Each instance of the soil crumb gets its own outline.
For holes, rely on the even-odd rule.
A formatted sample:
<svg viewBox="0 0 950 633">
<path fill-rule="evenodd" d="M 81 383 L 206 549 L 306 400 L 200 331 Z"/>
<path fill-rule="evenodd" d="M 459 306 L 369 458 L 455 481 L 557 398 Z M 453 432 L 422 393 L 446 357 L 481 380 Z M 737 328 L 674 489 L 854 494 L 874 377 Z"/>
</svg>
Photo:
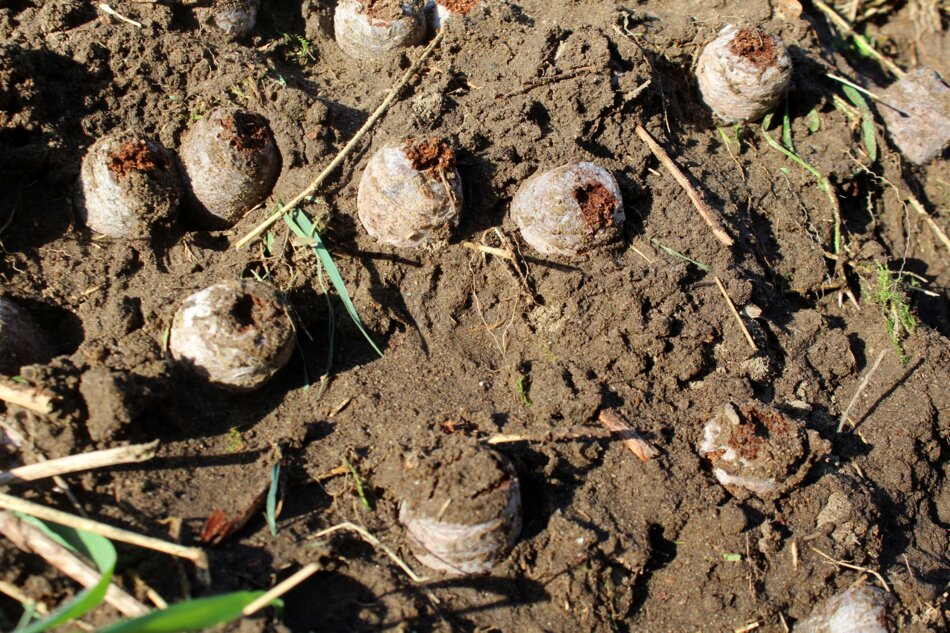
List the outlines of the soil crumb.
<svg viewBox="0 0 950 633">
<path fill-rule="evenodd" d="M 574 189 L 574 197 L 580 207 L 585 222 L 592 233 L 596 233 L 613 224 L 613 216 L 617 200 L 600 182 L 590 182 Z"/>
<path fill-rule="evenodd" d="M 116 151 L 108 156 L 108 169 L 120 178 L 132 172 L 144 172 L 153 170 L 159 167 L 165 168 L 165 162 L 161 156 L 150 148 L 143 140 L 130 140 Z"/>
<path fill-rule="evenodd" d="M 411 139 L 406 141 L 405 152 L 414 169 L 418 171 L 439 171 L 448 172 L 455 169 L 456 161 L 454 150 L 442 138 L 434 138 L 417 143 Z"/>
<path fill-rule="evenodd" d="M 775 42 L 769 34 L 761 30 L 743 29 L 738 32 L 729 44 L 729 51 L 752 62 L 757 68 L 765 68 L 774 64 L 777 58 Z"/>
<path fill-rule="evenodd" d="M 251 154 L 264 148 L 268 141 L 267 127 L 260 118 L 248 113 L 238 112 L 231 116 L 227 116 L 222 120 L 221 125 L 227 135 L 229 144 L 242 153 Z"/>
<path fill-rule="evenodd" d="M 401 0 L 364 0 L 362 3 L 363 9 L 363 13 L 369 17 L 381 20 L 395 20 L 403 16 L 402 4 Z"/>
<path fill-rule="evenodd" d="M 439 4 L 440 4 L 454 13 L 465 15 L 475 7 L 479 2 L 479 0 L 439 0 Z"/>
<path fill-rule="evenodd" d="M 755 407 L 751 405 L 741 405 L 738 410 L 743 421 L 732 434 L 728 442 L 744 459 L 753 460 L 757 458 L 759 450 L 769 437 L 786 435 L 789 431 L 789 425 L 786 419 L 777 411 Z"/>
</svg>

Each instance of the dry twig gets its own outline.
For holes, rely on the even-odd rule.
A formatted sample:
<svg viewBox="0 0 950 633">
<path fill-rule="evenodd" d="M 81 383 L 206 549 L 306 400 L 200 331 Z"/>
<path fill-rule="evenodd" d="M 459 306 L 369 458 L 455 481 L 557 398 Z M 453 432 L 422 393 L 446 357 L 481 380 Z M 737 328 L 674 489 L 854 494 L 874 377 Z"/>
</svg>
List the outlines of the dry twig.
<svg viewBox="0 0 950 633">
<path fill-rule="evenodd" d="M 881 584 L 884 589 L 890 594 L 891 589 L 881 574 L 874 570 L 835 559 L 822 551 L 814 547 L 810 547 L 810 549 L 824 558 L 828 563 L 869 574 L 875 577 Z"/>
<path fill-rule="evenodd" d="M 391 549 L 370 533 L 364 528 L 350 522 L 343 522 L 321 531 L 309 537 L 309 540 L 314 540 L 341 530 L 346 530 L 355 532 L 362 538 L 371 545 L 380 549 L 392 560 L 416 583 L 422 583 L 427 581 L 428 577 L 418 575 Z"/>
<path fill-rule="evenodd" d="M 622 439 L 626 447 L 644 463 L 658 455 L 659 451 L 639 435 L 619 413 L 613 410 L 602 410 L 598 416 L 598 420 L 603 426 Z"/>
<path fill-rule="evenodd" d="M 865 376 L 841 417 L 836 432 L 840 433 L 843 429 L 854 406 L 858 398 L 867 386 L 876 371 L 883 360 L 887 350 L 885 348 L 878 356 L 874 364 L 870 370 Z"/>
<path fill-rule="evenodd" d="M 28 409 L 39 414 L 48 415 L 54 411 L 53 396 L 37 387 L 25 384 L 18 383 L 8 379 L 0 377 L 0 400 Z"/>
<path fill-rule="evenodd" d="M 751 348 L 754 353 L 758 353 L 758 348 L 746 326 L 721 280 L 717 275 L 715 281 L 721 293 L 725 299 L 731 312 L 739 324 L 741 329 Z"/>
<path fill-rule="evenodd" d="M 950 239 L 933 218 L 925 209 L 916 197 L 910 195 L 909 200 L 911 205 L 925 221 L 939 240 L 944 244 L 948 251 L 950 251 Z"/>
<path fill-rule="evenodd" d="M 285 594 L 314 574 L 320 567 L 315 563 L 310 563 L 283 581 L 249 604 L 242 610 L 242 614 L 246 617 L 250 616 L 276 599 Z"/>
<path fill-rule="evenodd" d="M 74 455 L 19 467 L 6 472 L 0 472 L 0 485 L 6 484 L 16 481 L 30 481 L 121 464 L 146 461 L 154 457 L 158 444 L 158 440 L 149 443 L 115 448 Z"/>
<path fill-rule="evenodd" d="M 735 242 L 726 231 L 720 219 L 707 204 L 701 195 L 692 184 L 689 179 L 668 154 L 657 142 L 641 125 L 637 125 L 635 130 L 638 136 L 645 142 L 652 152 L 684 190 L 701 216 L 710 228 L 717 240 L 726 246 L 732 246 Z"/>
</svg>

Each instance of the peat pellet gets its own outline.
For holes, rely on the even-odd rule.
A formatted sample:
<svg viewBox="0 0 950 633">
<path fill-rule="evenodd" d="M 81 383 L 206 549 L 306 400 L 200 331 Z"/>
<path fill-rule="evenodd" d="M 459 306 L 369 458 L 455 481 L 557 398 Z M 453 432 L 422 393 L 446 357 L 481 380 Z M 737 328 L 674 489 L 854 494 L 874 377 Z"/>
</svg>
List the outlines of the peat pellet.
<svg viewBox="0 0 950 633">
<path fill-rule="evenodd" d="M 237 391 L 249 391 L 258 388 L 270 379 L 288 362 L 295 345 L 295 331 L 286 307 L 274 289 L 266 283 L 245 279 L 219 283 L 193 294 L 184 300 L 174 316 L 170 332 L 169 349 L 176 362 L 215 385 Z"/>
<path fill-rule="evenodd" d="M 520 534 L 522 523 L 521 493 L 518 478 L 509 461 L 501 454 L 472 442 L 459 440 L 443 443 L 424 454 L 410 454 L 404 457 L 402 464 L 399 517 L 418 560 L 429 568 L 452 575 L 468 575 L 486 573 L 507 555 Z"/>
<path fill-rule="evenodd" d="M 618 239 L 625 217 L 620 189 L 615 179 L 606 169 L 589 162 L 578 162 L 535 174 L 524 182 L 513 197 L 510 209 L 512 217 L 518 226 L 525 241 L 541 253 L 569 256 L 580 254 L 598 245 Z"/>
<path fill-rule="evenodd" d="M 95 232 L 116 238 L 145 239 L 150 237 L 154 226 L 170 221 L 177 213 L 183 190 L 180 176 L 175 167 L 172 153 L 155 141 L 147 139 L 129 131 L 122 131 L 101 137 L 87 151 L 81 166 L 77 204 L 80 219 Z"/>
<path fill-rule="evenodd" d="M 234 39 L 239 39 L 244 37 L 252 31 L 255 25 L 260 7 L 260 0 L 216 0 L 210 11 L 209 17 L 212 25 L 220 31 Z"/>
<path fill-rule="evenodd" d="M 763 116 L 785 96 L 791 83 L 792 63 L 785 46 L 778 37 L 756 28 L 741 28 L 727 24 L 720 32 L 717 37 L 704 48 L 698 60 L 696 75 L 702 99 L 711 110 L 726 123 L 732 123 L 757 120 Z"/>
<path fill-rule="evenodd" d="M 447 239 L 459 222 L 462 200 L 461 180 L 457 171 L 454 151 L 442 138 L 420 141 L 408 140 L 381 148 L 369 160 L 360 181 L 357 198 L 358 216 L 367 233 L 380 243 L 398 247 L 415 247 Z"/>
<path fill-rule="evenodd" d="M 260 115 L 232 107 L 223 107 L 215 110 L 195 123 L 183 137 L 180 154 L 190 204 L 189 213 L 194 222 L 207 228 L 227 228 L 234 225 L 248 210 L 266 199 L 279 175 L 281 160 L 273 135 L 266 119 Z"/>
<path fill-rule="evenodd" d="M 0 374 L 11 375 L 17 374 L 22 366 L 47 362 L 54 356 L 54 350 L 46 335 L 35 325 L 35 321 L 28 312 L 10 298 L 0 296 Z"/>
<path fill-rule="evenodd" d="M 887 610 L 889 599 L 884 590 L 865 585 L 852 588 L 836 595 L 819 605 L 808 618 L 799 622 L 795 627 L 795 633 L 887 633 L 891 631 Z"/>
<path fill-rule="evenodd" d="M 347 55 L 356 59 L 369 59 L 381 57 L 416 44 L 424 37 L 426 29 L 425 15 L 422 3 L 418 0 L 341 0 L 337 5 L 334 15 L 334 32 L 337 43 Z"/>
<path fill-rule="evenodd" d="M 922 165 L 941 155 L 950 143 L 950 88 L 938 72 L 928 68 L 920 68 L 911 71 L 881 93 L 877 107 L 885 122 L 888 133 L 897 148 L 912 162 Z"/>
</svg>

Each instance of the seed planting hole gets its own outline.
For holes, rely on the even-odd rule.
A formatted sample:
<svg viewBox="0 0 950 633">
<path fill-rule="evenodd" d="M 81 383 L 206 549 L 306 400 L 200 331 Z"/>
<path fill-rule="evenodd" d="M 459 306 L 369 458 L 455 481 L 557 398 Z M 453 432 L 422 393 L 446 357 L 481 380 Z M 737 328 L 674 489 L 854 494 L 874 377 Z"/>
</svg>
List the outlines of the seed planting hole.
<svg viewBox="0 0 950 633">
<path fill-rule="evenodd" d="M 238 327 L 240 333 L 254 327 L 260 327 L 265 323 L 275 318 L 279 313 L 278 307 L 266 299 L 252 294 L 244 294 L 237 298 L 231 310 L 231 314 Z"/>
<path fill-rule="evenodd" d="M 404 146 L 405 154 L 415 170 L 420 171 L 438 171 L 449 172 L 455 169 L 456 161 L 454 150 L 440 137 L 419 142 L 409 139 Z"/>
<path fill-rule="evenodd" d="M 269 140 L 267 127 L 260 117 L 244 112 L 239 112 L 222 118 L 221 124 L 230 145 L 242 153 L 251 154 L 264 148 Z"/>
<path fill-rule="evenodd" d="M 613 225 L 613 216 L 616 203 L 616 199 L 604 185 L 596 180 L 574 188 L 574 197 L 580 208 L 583 218 L 591 233 L 597 233 L 605 228 Z"/>
<path fill-rule="evenodd" d="M 774 65 L 777 57 L 776 45 L 771 35 L 761 30 L 743 29 L 735 35 L 729 45 L 730 52 L 749 61 L 759 68 L 764 68 Z"/>
<path fill-rule="evenodd" d="M 109 154 L 107 158 L 108 169 L 119 177 L 123 177 L 127 174 L 135 171 L 142 172 L 150 171 L 160 167 L 164 169 L 168 169 L 168 162 L 164 156 L 153 150 L 145 141 L 135 139 L 127 142 L 115 152 Z"/>
<path fill-rule="evenodd" d="M 476 6 L 480 0 L 438 0 L 439 5 L 440 4 L 454 13 L 461 14 L 466 14 Z"/>
<path fill-rule="evenodd" d="M 779 412 L 755 407 L 748 405 L 739 406 L 739 414 L 742 419 L 742 423 L 733 429 L 727 444 L 737 451 L 742 458 L 749 460 L 755 460 L 761 447 L 770 436 L 783 436 L 788 434 L 790 429 L 787 419 Z"/>
<path fill-rule="evenodd" d="M 398 19 L 403 16 L 402 0 L 362 0 L 363 12 L 367 17 L 382 21 L 393 21 Z"/>
</svg>

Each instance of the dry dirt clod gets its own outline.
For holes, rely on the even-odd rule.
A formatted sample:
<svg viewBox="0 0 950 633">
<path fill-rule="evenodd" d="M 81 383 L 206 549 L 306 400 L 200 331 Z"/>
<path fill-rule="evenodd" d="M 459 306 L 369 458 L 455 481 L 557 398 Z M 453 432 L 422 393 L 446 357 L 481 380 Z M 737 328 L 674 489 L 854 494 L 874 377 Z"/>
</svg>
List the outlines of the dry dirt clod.
<svg viewBox="0 0 950 633">
<path fill-rule="evenodd" d="M 733 123 L 756 120 L 762 117 L 785 96 L 791 83 L 792 64 L 786 48 L 779 38 L 761 30 L 727 25 L 703 50 L 698 61 L 696 73 L 699 89 L 703 100 L 717 116 L 727 123 Z"/>
<path fill-rule="evenodd" d="M 607 170 L 588 162 L 577 162 L 535 174 L 522 184 L 512 200 L 510 211 L 526 242 L 543 254 L 576 255 L 598 245 L 617 238 L 625 218 L 621 194 L 617 182 Z"/>
<path fill-rule="evenodd" d="M 520 534 L 522 523 L 521 495 L 518 477 L 508 460 L 499 453 L 466 440 L 444 442 L 424 455 L 410 455 L 403 460 L 398 493 L 400 497 L 399 520 L 404 526 L 419 561 L 431 569 L 454 575 L 467 575 L 485 573 L 506 556 Z"/>
<path fill-rule="evenodd" d="M 249 34 L 254 28 L 260 6 L 260 0 L 216 0 L 215 4 L 210 9 L 209 20 L 215 27 L 234 39 L 240 39 Z"/>
<path fill-rule="evenodd" d="M 908 73 L 881 93 L 881 101 L 877 106 L 885 122 L 889 135 L 899 150 L 912 162 L 922 165 L 939 156 L 950 144 L 950 88 L 938 71 L 927 68 L 918 68 Z"/>
<path fill-rule="evenodd" d="M 337 5 L 334 17 L 335 39 L 344 52 L 355 59 L 370 59 L 384 56 L 392 52 L 417 44 L 425 36 L 426 22 L 422 3 L 418 0 L 341 0 Z"/>
<path fill-rule="evenodd" d="M 888 595 L 880 589 L 866 585 L 849 589 L 829 599 L 817 607 L 808 618 L 798 623 L 794 629 L 796 633 L 887 633 L 892 630 L 888 622 Z"/>
<path fill-rule="evenodd" d="M 236 108 L 219 108 L 199 120 L 183 137 L 180 155 L 191 204 L 191 215 L 198 224 L 212 228 L 227 228 L 233 225 L 249 210 L 268 196 L 280 172 L 281 158 L 267 120 L 260 115 Z"/>
<path fill-rule="evenodd" d="M 0 296 L 0 374 L 15 375 L 21 366 L 47 362 L 54 354 L 53 348 L 46 335 L 37 328 L 33 319 L 27 312 L 11 299 Z"/>
<path fill-rule="evenodd" d="M 181 179 L 175 167 L 172 153 L 159 144 L 128 131 L 110 134 L 99 139 L 89 148 L 82 162 L 77 197 L 77 207 L 81 218 L 93 231 L 116 238 L 145 239 L 151 236 L 153 226 L 170 220 L 177 213 L 183 190 Z"/>
<path fill-rule="evenodd" d="M 773 499 L 782 495 L 804 478 L 811 463 L 809 448 L 810 440 L 801 424 L 778 411 L 761 403 L 749 402 L 736 408 L 729 404 L 725 405 L 723 413 L 715 417 L 704 425 L 704 436 L 699 448 L 701 454 L 711 463 L 715 478 L 733 494 L 741 497 L 750 493 L 764 499 Z"/>
<path fill-rule="evenodd" d="M 398 247 L 416 247 L 447 239 L 453 228 L 458 225 L 462 206 L 461 180 L 456 168 L 454 151 L 442 138 L 420 141 L 410 139 L 397 144 L 390 144 L 377 151 L 369 160 L 360 181 L 357 199 L 358 216 L 368 234 L 381 243 Z"/>
<path fill-rule="evenodd" d="M 174 316 L 170 333 L 169 348 L 174 359 L 213 384 L 237 391 L 250 391 L 262 386 L 288 362 L 295 345 L 295 331 L 285 306 L 271 285 L 247 279 L 229 281 L 213 285 L 186 298 Z"/>
</svg>

